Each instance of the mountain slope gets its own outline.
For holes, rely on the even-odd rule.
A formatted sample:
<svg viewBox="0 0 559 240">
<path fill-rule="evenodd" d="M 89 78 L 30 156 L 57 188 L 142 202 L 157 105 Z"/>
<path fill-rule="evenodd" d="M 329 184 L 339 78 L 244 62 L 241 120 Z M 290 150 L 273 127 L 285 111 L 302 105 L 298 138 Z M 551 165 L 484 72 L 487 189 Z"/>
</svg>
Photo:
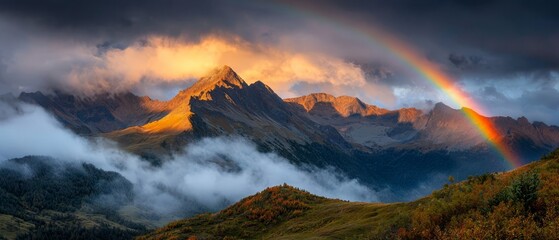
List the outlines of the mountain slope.
<svg viewBox="0 0 559 240">
<path fill-rule="evenodd" d="M 289 98 L 283 100 L 289 103 L 295 103 L 301 106 L 306 111 L 313 114 L 311 115 L 319 115 L 323 114 L 327 116 L 339 115 L 343 117 L 348 117 L 356 114 L 362 116 L 380 115 L 389 112 L 388 110 L 376 107 L 376 106 L 366 104 L 356 97 L 344 96 L 335 97 L 329 94 L 323 93 L 317 93 L 295 98 Z"/>
<path fill-rule="evenodd" d="M 103 171 L 90 164 L 71 163 L 64 163 L 48 157 L 29 156 L 22 158 L 6 160 L 0 164 L 0 237 L 11 239 L 18 237 L 22 239 L 91 239 L 130 238 L 147 230 L 145 225 L 129 221 L 118 214 L 119 207 L 132 203 L 132 184 L 118 173 Z"/>
<path fill-rule="evenodd" d="M 167 132 L 176 133 L 191 130 L 193 126 L 190 119 L 192 115 L 190 100 L 195 99 L 211 101 L 212 99 L 211 92 L 219 88 L 242 89 L 249 86 L 230 68 L 226 66 L 219 69 L 216 69 L 209 74 L 198 81 L 192 86 L 182 91 L 166 104 L 171 111 L 163 118 L 140 127 L 141 132 L 156 133 Z"/>
<path fill-rule="evenodd" d="M 243 136 L 255 142 L 263 151 L 274 151 L 295 162 L 305 162 L 317 165 L 331 165 L 344 169 L 355 167 L 354 164 L 346 164 L 345 160 L 351 161 L 350 152 L 353 146 L 344 140 L 333 127 L 321 125 L 296 112 L 267 86 L 261 82 L 257 82 L 250 85 L 246 84 L 231 68 L 225 66 L 214 71 L 202 78 L 192 86 L 182 91 L 174 98 L 167 103 L 173 110 L 164 117 L 145 125 L 112 132 L 105 135 L 120 143 L 129 150 L 145 155 L 153 155 L 170 150 L 175 151 L 181 151 L 183 146 L 189 142 L 204 137 L 227 135 Z"/>
<path fill-rule="evenodd" d="M 25 102 L 39 105 L 56 116 L 59 121 L 75 132 L 81 134 L 94 134 L 112 131 L 132 126 L 144 124 L 163 117 L 169 110 L 166 105 L 159 101 L 153 100 L 148 97 L 139 97 L 131 93 L 108 94 L 102 94 L 89 97 L 80 97 L 60 92 L 56 92 L 52 95 L 46 95 L 40 92 L 28 93 L 22 92 L 18 99 Z"/>
<path fill-rule="evenodd" d="M 323 93 L 318 93 L 296 98 L 285 99 L 285 101 L 310 118 L 318 123 L 335 127 L 338 131 L 347 141 L 365 146 L 374 148 L 383 147 L 405 142 L 410 140 L 417 134 L 417 130 L 414 126 L 420 124 L 425 121 L 421 111 L 413 108 L 406 108 L 394 111 L 391 111 L 374 106 L 366 104 L 357 98 L 345 96 L 335 97 L 331 95 Z"/>
<path fill-rule="evenodd" d="M 286 185 L 269 188 L 253 196 L 248 197 L 231 206 L 217 214 L 204 214 L 187 221 L 177 221 L 159 230 L 154 234 L 142 238 L 177 237 L 186 237 L 195 235 L 201 239 L 208 238 L 217 238 L 221 239 L 230 236 L 237 236 L 241 238 L 256 238 L 255 233 L 263 232 L 271 226 L 275 226 L 285 221 L 298 217 L 314 206 L 335 201 L 324 198 L 315 196 L 295 188 Z M 200 229 L 193 229 L 187 225 L 193 224 L 200 227 Z"/>
<path fill-rule="evenodd" d="M 395 239 L 455 239 L 457 236 L 462 239 L 557 239 L 559 222 L 559 192 L 556 187 L 559 182 L 559 149 L 543 159 L 511 172 L 478 176 L 456 184 L 447 185 L 443 188 L 424 198 L 413 202 L 389 204 L 363 203 L 354 203 L 317 197 L 306 192 L 287 186 L 274 187 L 244 199 L 228 208 L 213 214 L 205 214 L 172 223 L 139 239 L 166 239 L 196 237 L 200 239 Z"/>
</svg>

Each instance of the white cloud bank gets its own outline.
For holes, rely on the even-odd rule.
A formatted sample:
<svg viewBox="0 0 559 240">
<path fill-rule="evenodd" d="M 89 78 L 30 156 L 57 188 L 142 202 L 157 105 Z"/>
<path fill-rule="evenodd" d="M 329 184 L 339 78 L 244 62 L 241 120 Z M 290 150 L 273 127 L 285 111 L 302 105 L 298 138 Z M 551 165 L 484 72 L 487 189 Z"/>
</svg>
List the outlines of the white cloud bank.
<svg viewBox="0 0 559 240">
<path fill-rule="evenodd" d="M 207 138 L 187 146 L 183 155 L 174 156 L 173 160 L 165 161 L 162 166 L 154 167 L 134 156 L 118 149 L 112 144 L 100 139 L 89 140 L 76 135 L 61 126 L 54 118 L 39 107 L 19 103 L 11 104 L 0 101 L 0 161 L 30 155 L 50 156 L 62 161 L 91 163 L 101 169 L 118 172 L 133 183 L 136 196 L 135 200 L 138 205 L 150 209 L 161 215 L 180 217 L 199 211 L 215 211 L 244 197 L 262 190 L 267 187 L 286 183 L 309 191 L 317 195 L 354 201 L 377 201 L 375 193 L 355 180 L 346 177 L 332 169 L 321 169 L 314 167 L 301 168 L 292 164 L 275 154 L 258 152 L 254 144 L 244 139 L 227 137 Z"/>
</svg>

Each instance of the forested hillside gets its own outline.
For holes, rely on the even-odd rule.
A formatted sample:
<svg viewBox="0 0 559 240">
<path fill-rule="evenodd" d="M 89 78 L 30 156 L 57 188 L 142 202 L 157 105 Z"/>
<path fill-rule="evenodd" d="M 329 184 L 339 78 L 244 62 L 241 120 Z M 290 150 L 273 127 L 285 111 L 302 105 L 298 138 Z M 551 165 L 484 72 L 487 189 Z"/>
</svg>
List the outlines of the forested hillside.
<svg viewBox="0 0 559 240">
<path fill-rule="evenodd" d="M 117 214 L 117 208 L 132 201 L 132 184 L 118 173 L 103 171 L 89 164 L 76 164 L 63 163 L 51 158 L 31 156 L 7 161 L 1 163 L 0 170 L 0 235 L 5 238 L 12 239 L 129 239 L 145 230 L 145 226 L 125 220 Z"/>
</svg>

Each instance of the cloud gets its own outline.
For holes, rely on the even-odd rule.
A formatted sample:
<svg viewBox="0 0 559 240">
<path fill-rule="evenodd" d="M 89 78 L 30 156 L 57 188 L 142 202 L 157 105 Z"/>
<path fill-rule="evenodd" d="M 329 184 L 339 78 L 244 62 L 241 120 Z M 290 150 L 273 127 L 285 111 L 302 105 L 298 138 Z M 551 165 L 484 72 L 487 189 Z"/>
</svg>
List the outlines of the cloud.
<svg viewBox="0 0 559 240">
<path fill-rule="evenodd" d="M 234 21 L 230 21 L 247 3 L 242 2 L 236 3 L 229 3 L 225 1 L 209 1 L 201 2 L 164 0 L 155 2 L 147 0 L 139 0 L 135 1 L 125 0 L 111 1 L 107 0 L 91 1 L 65 1 L 49 0 L 43 1 L 25 0 L 21 1 L 13 0 L 0 1 L 0 14 L 24 22 L 40 25 L 52 31 L 68 32 L 72 34 L 81 35 L 88 37 L 94 36 L 110 36 L 124 38 L 131 36 L 137 37 L 149 33 L 157 33 L 176 34 L 186 30 L 190 32 L 211 30 L 216 26 L 223 28 L 234 25 Z"/>
<path fill-rule="evenodd" d="M 137 43 L 124 49 L 111 49 L 103 57 L 106 74 L 115 74 L 121 77 L 126 84 L 134 84 L 143 79 L 156 79 L 160 81 L 182 81 L 188 79 L 201 77 L 214 68 L 223 65 L 229 65 L 250 83 L 261 79 L 280 92 L 288 90 L 285 86 L 289 86 L 293 81 L 326 82 L 338 85 L 364 85 L 366 81 L 362 70 L 357 66 L 339 59 L 319 54 L 312 55 L 281 50 L 270 46 L 248 43 L 237 38 L 231 39 L 214 36 L 210 36 L 193 43 L 174 39 L 155 37 L 148 38 L 145 42 Z M 94 73 L 92 78 L 100 74 Z M 80 79 L 87 79 L 87 77 L 78 77 Z"/>
<path fill-rule="evenodd" d="M 481 92 L 481 93 L 484 97 L 484 98 L 495 101 L 503 101 L 507 99 L 507 97 L 503 94 L 497 91 L 497 89 L 493 86 L 487 86 L 486 88 L 485 86 Z"/>
<path fill-rule="evenodd" d="M 93 94 L 108 91 L 127 91 L 132 90 L 154 96 L 162 95 L 160 89 L 170 88 L 174 85 L 182 86 L 201 77 L 211 70 L 222 65 L 230 65 L 249 83 L 262 80 L 283 97 L 293 97 L 292 87 L 295 83 L 326 84 L 340 92 L 352 95 L 354 89 L 371 89 L 384 94 L 376 96 L 385 102 L 393 102 L 389 87 L 368 80 L 366 75 L 359 66 L 342 59 L 318 53 L 303 53 L 280 49 L 269 45 L 248 43 L 237 37 L 215 36 L 205 37 L 195 43 L 179 38 L 172 38 L 153 36 L 121 48 L 102 48 L 81 43 L 51 41 L 47 39 L 43 40 L 43 44 L 33 44 L 14 53 L 8 65 L 5 78 L 9 79 L 8 89 L 19 89 L 29 91 L 48 88 L 56 88 L 74 93 Z M 307 94 L 317 91 L 310 89 L 306 91 L 299 89 L 296 94 Z"/>
<path fill-rule="evenodd" d="M 483 64 L 483 58 L 478 56 L 473 55 L 471 56 L 467 56 L 454 54 L 450 54 L 448 58 L 451 63 L 455 66 L 460 69 L 469 69 L 477 67 Z"/>
<path fill-rule="evenodd" d="M 473 90 L 473 97 L 479 102 L 487 106 L 492 106 L 491 114 L 496 115 L 512 116 L 516 117 L 525 116 L 531 121 L 539 121 L 555 125 L 559 125 L 559 117 L 556 113 L 559 109 L 558 103 L 559 101 L 559 78 L 554 78 L 543 80 L 531 80 L 532 84 L 526 84 L 526 81 L 512 79 L 508 81 L 512 90 L 507 91 L 490 85 L 481 87 L 477 91 Z M 541 84 L 533 84 L 538 82 Z"/>
<path fill-rule="evenodd" d="M 331 168 L 318 168 L 310 166 L 297 166 L 273 153 L 258 152 L 255 145 L 246 139 L 231 137 L 206 138 L 186 146 L 184 154 L 176 155 L 164 162 L 161 166 L 155 167 L 133 155 L 121 151 L 112 144 L 101 139 L 86 139 L 75 135 L 68 130 L 61 127 L 57 121 L 40 108 L 31 105 L 19 104 L 9 104 L 0 100 L 0 112 L 4 117 L 0 122 L 0 161 L 28 155 L 37 155 L 50 156 L 61 161 L 74 163 L 79 162 L 91 163 L 99 168 L 110 171 L 116 171 L 133 183 L 134 187 L 136 205 L 154 212 L 163 218 L 174 218 L 181 217 L 202 211 L 215 211 L 267 187 L 286 183 L 309 191 L 318 195 L 355 201 L 377 201 L 376 193 L 361 184 L 356 179 L 351 179 Z"/>
<path fill-rule="evenodd" d="M 413 44 L 417 48 L 425 54 L 439 56 L 440 63 L 444 63 L 449 53 L 459 53 L 459 55 L 488 55 L 492 58 L 498 58 L 506 63 L 501 67 L 514 67 L 518 71 L 526 71 L 550 69 L 557 69 L 559 48 L 553 43 L 557 41 L 557 30 L 551 27 L 559 23 L 559 18 L 552 9 L 557 8 L 557 3 L 546 1 L 536 1 L 528 3 L 520 0 L 507 1 L 503 0 L 487 1 L 444 1 L 432 0 L 419 2 L 411 0 L 402 1 L 345 1 L 341 3 L 333 1 L 320 1 L 323 11 L 332 14 L 345 14 L 349 18 L 362 21 L 368 20 Z M 311 0 L 309 6 L 317 2 Z"/>
</svg>

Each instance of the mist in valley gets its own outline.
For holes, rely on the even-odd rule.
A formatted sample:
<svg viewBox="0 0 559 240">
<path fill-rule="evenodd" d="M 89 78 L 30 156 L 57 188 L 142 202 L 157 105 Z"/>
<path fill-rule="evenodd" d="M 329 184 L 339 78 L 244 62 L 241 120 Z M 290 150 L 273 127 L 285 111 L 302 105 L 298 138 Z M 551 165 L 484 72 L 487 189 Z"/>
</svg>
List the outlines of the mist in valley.
<svg viewBox="0 0 559 240">
<path fill-rule="evenodd" d="M 378 201 L 378 192 L 372 190 L 355 179 L 350 178 L 333 168 L 321 168 L 295 165 L 274 153 L 263 153 L 258 151 L 255 144 L 244 138 L 232 136 L 205 138 L 187 145 L 182 153 L 178 153 L 163 161 L 162 166 L 154 166 L 135 155 L 120 150 L 116 144 L 102 138 L 88 138 L 77 135 L 65 128 L 52 116 L 39 107 L 14 101 L 0 101 L 0 167 L 10 167 L 29 175 L 34 174 L 29 169 L 21 166 L 14 168 L 14 164 L 6 164 L 7 160 L 27 156 L 47 156 L 52 158 L 43 158 L 49 165 L 58 166 L 69 164 L 78 165 L 86 162 L 104 170 L 117 172 L 133 184 L 133 199 L 132 208 L 149 216 L 158 222 L 189 216 L 196 213 L 219 210 L 247 196 L 269 187 L 286 183 L 318 195 L 352 201 Z M 91 196 L 102 205 L 112 206 L 113 197 L 109 196 Z"/>
</svg>

